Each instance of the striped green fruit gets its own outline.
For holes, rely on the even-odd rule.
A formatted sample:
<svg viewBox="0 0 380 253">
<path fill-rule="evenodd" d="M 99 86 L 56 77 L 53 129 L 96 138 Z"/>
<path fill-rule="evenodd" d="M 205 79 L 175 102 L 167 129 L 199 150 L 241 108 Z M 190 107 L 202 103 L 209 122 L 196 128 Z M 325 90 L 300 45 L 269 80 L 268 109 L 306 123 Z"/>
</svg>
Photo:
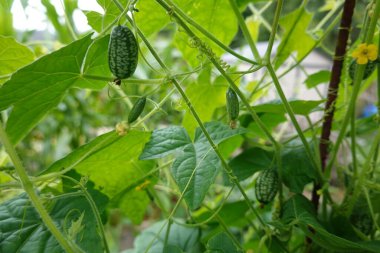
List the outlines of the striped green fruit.
<svg viewBox="0 0 380 253">
<path fill-rule="evenodd" d="M 259 202 L 263 204 L 266 204 L 272 201 L 276 195 L 278 190 L 279 181 L 278 180 L 277 172 L 273 169 L 266 169 L 262 171 L 257 179 L 256 183 L 255 188 L 256 197 Z"/>
<path fill-rule="evenodd" d="M 373 61 L 368 61 L 368 63 L 366 65 L 363 76 L 363 80 L 367 79 L 374 71 L 377 65 L 377 60 Z M 349 68 L 349 75 L 352 80 L 354 79 L 354 77 L 357 65 L 356 60 L 353 60 L 350 65 Z"/>
<path fill-rule="evenodd" d="M 116 80 L 124 79 L 130 77 L 135 71 L 137 66 L 138 60 L 138 47 L 136 39 L 132 31 L 128 27 L 120 25 L 113 28 L 110 39 L 108 49 L 108 59 L 109 67 L 112 73 L 116 78 Z"/>
<path fill-rule="evenodd" d="M 134 122 L 140 116 L 144 109 L 146 102 L 146 96 L 139 98 L 135 103 L 132 108 L 128 116 L 128 122 L 129 124 Z"/>
<path fill-rule="evenodd" d="M 233 90 L 230 88 L 229 87 L 226 93 L 226 102 L 227 110 L 230 120 L 235 120 L 238 118 L 239 114 L 239 101 L 237 95 L 234 90 Z"/>
</svg>

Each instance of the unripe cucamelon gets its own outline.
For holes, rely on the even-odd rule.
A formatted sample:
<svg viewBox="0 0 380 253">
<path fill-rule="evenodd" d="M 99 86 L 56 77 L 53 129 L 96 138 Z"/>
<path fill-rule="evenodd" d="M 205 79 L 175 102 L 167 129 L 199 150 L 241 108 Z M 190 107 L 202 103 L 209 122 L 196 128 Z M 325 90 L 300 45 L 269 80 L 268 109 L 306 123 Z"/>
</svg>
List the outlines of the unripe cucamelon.
<svg viewBox="0 0 380 253">
<path fill-rule="evenodd" d="M 363 233 L 363 234 L 368 235 L 373 231 L 374 226 L 374 222 L 370 212 L 369 207 L 365 198 L 365 197 L 361 196 L 358 201 L 355 205 L 349 218 L 352 225 Z"/>
<path fill-rule="evenodd" d="M 266 169 L 262 171 L 261 170 L 259 177 L 258 177 L 256 182 L 255 189 L 256 197 L 259 202 L 263 204 L 266 204 L 272 201 L 276 195 L 278 190 L 278 185 L 279 183 L 277 173 L 274 169 Z"/>
<path fill-rule="evenodd" d="M 366 65 L 363 76 L 363 80 L 367 79 L 374 71 L 377 65 L 377 60 L 373 61 L 368 61 L 368 63 Z M 355 60 L 353 60 L 350 65 L 349 68 L 349 75 L 352 80 L 354 79 L 355 71 L 358 64 L 357 64 Z"/>
<path fill-rule="evenodd" d="M 231 128 L 235 128 L 236 124 L 236 119 L 238 118 L 239 114 L 239 101 L 237 95 L 234 90 L 233 90 L 230 88 L 229 87 L 226 93 L 226 102 L 227 112 L 230 120 L 230 124 Z"/>
<path fill-rule="evenodd" d="M 116 77 L 115 82 L 120 84 L 120 79 L 124 79 L 130 77 L 135 71 L 137 66 L 138 58 L 138 47 L 136 39 L 132 31 L 128 27 L 119 25 L 119 26 L 114 27 L 111 33 L 108 49 L 108 59 L 109 67 L 113 75 Z"/>
<path fill-rule="evenodd" d="M 146 102 L 146 97 L 144 96 L 140 98 L 135 102 L 135 103 L 132 108 L 128 116 L 128 122 L 129 124 L 132 123 L 140 116 L 144 109 Z"/>
</svg>

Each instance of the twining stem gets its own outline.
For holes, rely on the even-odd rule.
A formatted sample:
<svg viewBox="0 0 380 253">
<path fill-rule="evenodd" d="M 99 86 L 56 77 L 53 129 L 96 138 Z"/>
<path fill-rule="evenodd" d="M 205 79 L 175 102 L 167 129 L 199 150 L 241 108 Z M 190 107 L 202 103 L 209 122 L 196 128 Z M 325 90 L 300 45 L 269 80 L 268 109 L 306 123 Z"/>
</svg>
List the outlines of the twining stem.
<svg viewBox="0 0 380 253">
<path fill-rule="evenodd" d="M 106 238 L 104 228 L 100 214 L 96 204 L 89 193 L 88 192 L 85 187 L 82 183 L 68 176 L 66 176 L 62 175 L 62 177 L 73 182 L 74 183 L 81 189 L 83 195 L 86 199 L 88 203 L 89 203 L 92 210 L 98 226 L 103 243 L 104 248 L 106 252 L 106 253 L 110 253 L 110 252 Z"/>
<path fill-rule="evenodd" d="M 23 188 L 29 197 L 33 205 L 40 216 L 45 225 L 65 251 L 69 253 L 76 253 L 78 250 L 73 247 L 65 237 L 62 233 L 57 227 L 52 219 L 49 215 L 36 192 L 32 183 L 29 178 L 15 149 L 11 143 L 4 129 L 1 120 L 0 122 L 0 141 L 3 143 L 4 147 L 13 163 L 15 168 L 15 170 L 20 179 Z"/>
<path fill-rule="evenodd" d="M 279 0 L 277 4 L 275 13 L 274 20 L 272 24 L 272 27 L 269 40 L 268 43 L 268 47 L 266 52 L 264 58 L 266 62 L 270 62 L 270 58 L 274 42 L 275 38 L 276 38 L 279 20 L 283 4 L 283 0 Z"/>
<path fill-rule="evenodd" d="M 299 65 L 300 65 L 303 60 L 319 45 L 320 45 L 322 41 L 326 38 L 330 31 L 333 30 L 340 19 L 338 15 L 337 14 L 335 18 L 324 31 L 322 35 L 314 44 L 305 55 L 294 64 L 290 67 L 280 74 L 278 75 L 278 79 L 280 79 L 286 75 L 295 68 Z M 266 72 L 258 83 L 260 84 L 251 92 L 251 93 L 248 97 L 248 99 L 251 99 L 254 95 L 255 93 L 268 86 L 271 85 L 272 82 L 265 83 L 264 85 L 260 85 L 265 78 L 266 76 Z"/>
<path fill-rule="evenodd" d="M 256 46 L 253 40 L 251 35 L 248 30 L 247 26 L 242 15 L 239 10 L 235 0 L 229 0 L 230 5 L 235 14 L 236 17 L 239 25 L 242 31 L 243 35 L 249 46 L 256 61 L 260 63 L 261 62 L 261 58 Z"/>
<path fill-rule="evenodd" d="M 160 84 L 165 80 L 163 79 L 137 79 L 129 78 L 127 79 L 122 79 L 123 84 L 124 83 L 131 84 Z M 82 74 L 81 76 L 82 78 L 95 80 L 113 82 L 114 80 L 114 78 L 110 77 L 102 76 L 87 74 Z"/>
<path fill-rule="evenodd" d="M 339 84 L 343 66 L 343 62 L 346 51 L 350 28 L 351 26 L 353 13 L 355 5 L 355 0 L 349 0 L 345 1 L 342 15 L 335 53 L 331 77 L 328 89 L 327 100 L 324 111 L 324 119 L 322 127 L 322 131 L 320 139 L 319 148 L 322 172 L 324 172 L 326 167 L 326 163 L 328 154 L 328 149 L 330 141 L 330 136 L 331 130 L 335 109 L 335 105 L 338 94 Z M 318 209 L 319 201 L 319 196 L 316 192 L 320 189 L 321 185 L 320 183 L 315 183 L 312 196 L 312 201 L 316 209 Z"/>
<path fill-rule="evenodd" d="M 214 35 L 209 32 L 181 10 L 176 4 L 171 1 L 173 0 L 168 0 L 168 1 L 175 12 L 183 19 L 189 24 L 195 28 L 221 48 L 232 55 L 241 60 L 244 61 L 248 62 L 254 65 L 257 65 L 258 63 L 244 56 L 239 54 L 218 40 Z"/>
</svg>

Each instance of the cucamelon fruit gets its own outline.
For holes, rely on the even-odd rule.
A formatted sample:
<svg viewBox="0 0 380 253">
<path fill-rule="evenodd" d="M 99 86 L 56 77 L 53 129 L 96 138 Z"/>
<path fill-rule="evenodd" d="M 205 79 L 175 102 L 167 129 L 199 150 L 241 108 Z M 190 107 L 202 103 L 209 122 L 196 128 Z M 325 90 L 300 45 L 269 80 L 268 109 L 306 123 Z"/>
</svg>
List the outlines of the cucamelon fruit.
<svg viewBox="0 0 380 253">
<path fill-rule="evenodd" d="M 363 234 L 368 235 L 373 231 L 374 226 L 374 222 L 370 212 L 368 204 L 365 197 L 364 196 L 360 196 L 357 202 L 354 206 L 351 214 L 349 218 L 351 224 L 363 233 Z"/>
<path fill-rule="evenodd" d="M 278 190 L 278 185 L 279 183 L 277 173 L 274 169 L 266 169 L 262 171 L 257 179 L 255 186 L 255 191 L 257 200 L 262 204 L 266 204 L 272 201 L 276 195 Z"/>
<path fill-rule="evenodd" d="M 144 109 L 146 102 L 146 97 L 144 96 L 140 98 L 135 102 L 135 103 L 132 108 L 128 116 L 128 122 L 129 124 L 132 123 L 140 116 Z"/>
<path fill-rule="evenodd" d="M 374 71 L 377 65 L 377 60 L 373 61 L 368 61 L 368 63 L 366 65 L 363 76 L 363 80 L 367 79 Z M 349 68 L 349 75 L 352 80 L 354 79 L 354 77 L 357 65 L 358 65 L 355 60 L 353 60 L 350 65 Z"/>
<path fill-rule="evenodd" d="M 230 124 L 231 128 L 235 128 L 236 126 L 236 119 L 238 118 L 239 114 L 239 101 L 237 95 L 234 90 L 233 90 L 230 88 L 229 87 L 226 93 L 226 102 L 227 112 L 230 120 Z"/>
<path fill-rule="evenodd" d="M 138 47 L 136 39 L 132 31 L 128 27 L 119 25 L 119 26 L 114 27 L 111 33 L 108 49 L 108 58 L 109 68 L 114 76 L 116 76 L 115 83 L 120 83 L 120 79 L 124 79 L 130 77 L 135 71 L 137 66 L 138 58 Z"/>
</svg>

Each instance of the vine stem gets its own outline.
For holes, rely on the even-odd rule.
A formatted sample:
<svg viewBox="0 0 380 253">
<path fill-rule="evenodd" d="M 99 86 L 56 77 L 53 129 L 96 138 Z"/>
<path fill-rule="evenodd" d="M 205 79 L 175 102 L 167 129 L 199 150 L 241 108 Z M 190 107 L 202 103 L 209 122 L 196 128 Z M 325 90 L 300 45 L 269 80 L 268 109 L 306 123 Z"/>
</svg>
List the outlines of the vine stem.
<svg viewBox="0 0 380 253">
<path fill-rule="evenodd" d="M 81 190 L 83 195 L 89 203 L 94 215 L 100 231 L 100 233 L 106 253 L 110 253 L 110 252 L 106 238 L 105 233 L 104 227 L 102 222 L 100 214 L 96 204 L 89 193 L 88 192 L 82 182 L 78 182 L 78 181 L 68 176 L 62 175 L 62 177 L 75 183 Z"/>
<path fill-rule="evenodd" d="M 274 19 L 272 25 L 272 27 L 268 44 L 268 47 L 264 57 L 264 61 L 269 62 L 270 62 L 270 58 L 274 42 L 275 38 L 276 38 L 279 21 L 282 8 L 283 4 L 283 0 L 278 0 L 278 2 L 276 8 Z"/>
<path fill-rule="evenodd" d="M 322 131 L 320 139 L 319 148 L 320 157 L 322 172 L 324 172 L 326 167 L 326 163 L 328 155 L 328 149 L 330 141 L 330 137 L 335 108 L 336 98 L 337 100 L 341 73 L 342 73 L 343 64 L 344 56 L 346 52 L 347 43 L 349 38 L 349 30 L 351 26 L 352 20 L 355 4 L 355 0 L 349 0 L 345 1 L 340 26 L 332 69 L 331 77 L 328 89 L 327 101 L 325 105 L 323 122 L 322 127 Z M 312 195 L 312 201 L 316 210 L 318 210 L 319 202 L 319 194 L 317 194 L 318 190 L 322 187 L 320 183 L 315 183 Z"/>
<path fill-rule="evenodd" d="M 241 60 L 244 61 L 248 62 L 254 65 L 258 65 L 258 63 L 244 56 L 237 53 L 233 50 L 219 41 L 217 38 L 205 29 L 194 20 L 183 12 L 176 4 L 171 1 L 173 0 L 168 0 L 168 1 L 175 12 L 183 19 L 192 26 L 212 41 L 221 48 L 232 55 Z"/>
<path fill-rule="evenodd" d="M 236 0 L 229 0 L 230 5 L 235 14 L 236 17 L 239 25 L 242 31 L 244 37 L 248 43 L 249 46 L 253 54 L 256 61 L 261 62 L 261 58 L 256 46 L 254 42 L 250 33 L 249 32 L 246 24 L 243 17 L 240 12 L 236 3 Z"/>
<path fill-rule="evenodd" d="M 33 205 L 40 216 L 45 225 L 53 235 L 65 251 L 69 253 L 73 253 L 77 252 L 61 232 L 54 223 L 54 222 L 46 210 L 37 194 L 32 183 L 29 178 L 15 149 L 11 143 L 4 129 L 1 120 L 0 123 L 0 139 L 3 144 L 5 149 L 10 157 L 15 167 L 15 170 L 19 177 L 23 188 L 29 197 Z"/>
</svg>

